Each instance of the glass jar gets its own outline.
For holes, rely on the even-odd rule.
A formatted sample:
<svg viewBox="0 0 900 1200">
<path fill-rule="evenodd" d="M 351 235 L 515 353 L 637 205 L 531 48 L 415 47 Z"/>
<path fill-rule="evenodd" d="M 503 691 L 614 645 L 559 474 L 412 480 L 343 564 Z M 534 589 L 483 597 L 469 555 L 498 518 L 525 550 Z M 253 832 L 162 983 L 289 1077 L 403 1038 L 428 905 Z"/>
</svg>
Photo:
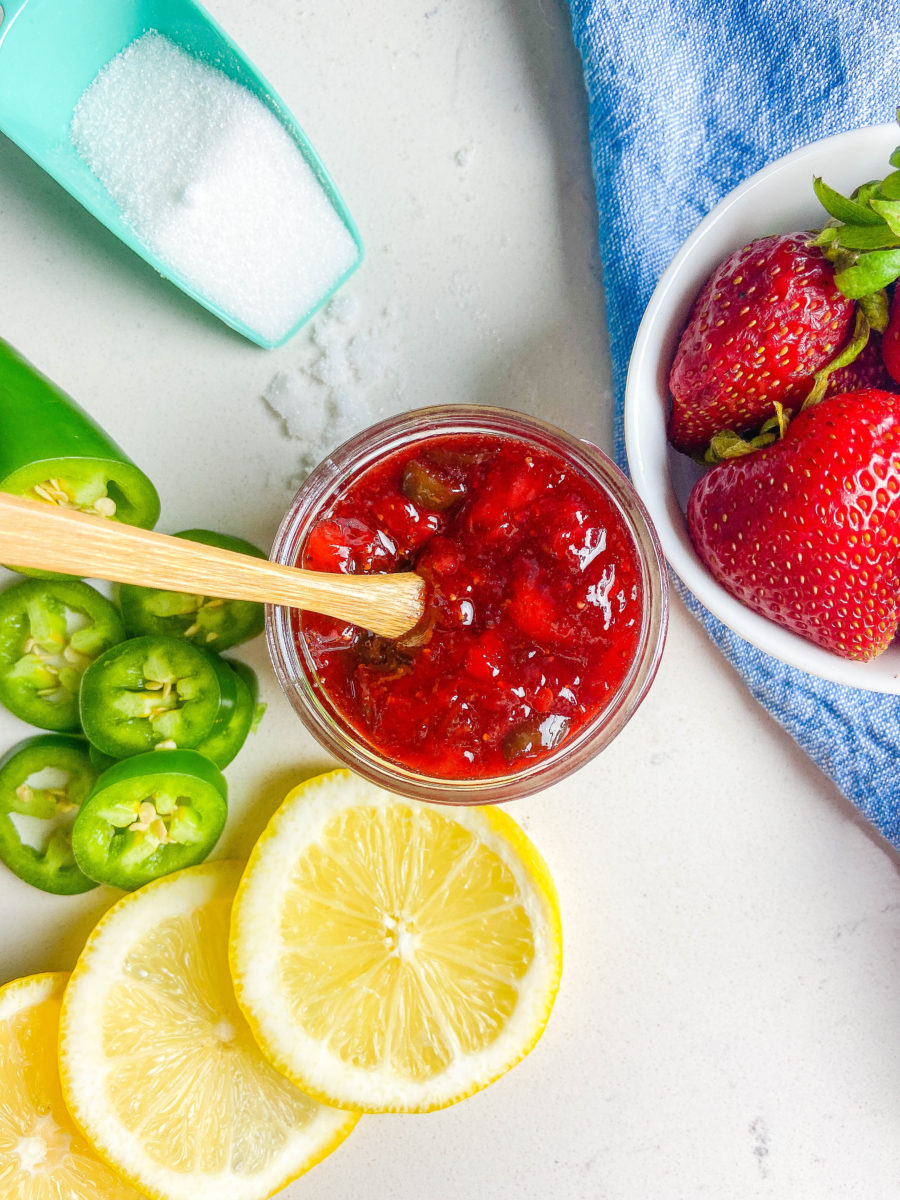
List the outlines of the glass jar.
<svg viewBox="0 0 900 1200">
<path fill-rule="evenodd" d="M 477 405 L 450 405 L 417 410 L 379 423 L 344 443 L 317 467 L 297 493 L 278 530 L 271 555 L 273 561 L 295 566 L 311 529 L 361 473 L 399 449 L 451 434 L 490 434 L 504 436 L 556 454 L 614 503 L 633 542 L 639 566 L 643 600 L 641 627 L 634 656 L 624 680 L 595 714 L 556 749 L 537 759 L 516 763 L 506 774 L 485 778 L 461 779 L 424 775 L 384 756 L 341 716 L 320 683 L 310 653 L 290 622 L 290 609 L 267 605 L 266 624 L 267 643 L 277 677 L 291 705 L 313 736 L 345 765 L 385 789 L 426 801 L 465 804 L 492 803 L 523 797 L 558 782 L 605 748 L 630 719 L 652 683 L 661 657 L 667 625 L 667 579 L 660 544 L 641 501 L 623 473 L 599 449 L 540 420 L 510 410 Z"/>
</svg>

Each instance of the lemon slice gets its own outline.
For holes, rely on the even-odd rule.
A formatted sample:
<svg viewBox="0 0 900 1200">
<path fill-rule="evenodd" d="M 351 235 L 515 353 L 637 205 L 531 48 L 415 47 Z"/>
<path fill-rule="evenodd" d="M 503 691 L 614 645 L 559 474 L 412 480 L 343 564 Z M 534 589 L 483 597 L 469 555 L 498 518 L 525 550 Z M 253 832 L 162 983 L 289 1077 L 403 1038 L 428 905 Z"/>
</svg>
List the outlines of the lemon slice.
<svg viewBox="0 0 900 1200">
<path fill-rule="evenodd" d="M 518 826 L 500 810 L 430 805 L 397 797 L 345 771 L 335 771 L 302 784 L 290 793 L 257 843 L 240 885 L 232 915 L 231 962 L 237 997 L 263 1050 L 278 1070 L 325 1103 L 370 1112 L 428 1111 L 454 1103 L 491 1083 L 527 1054 L 543 1032 L 555 997 L 561 972 L 561 932 L 556 892 L 544 862 Z"/>
<path fill-rule="evenodd" d="M 99 1154 L 150 1197 L 173 1200 L 262 1200 L 317 1163 L 347 1136 L 358 1117 L 320 1105 L 273 1070 L 260 1053 L 236 1003 L 228 972 L 227 935 L 231 905 L 241 870 L 240 863 L 212 862 L 166 876 L 121 899 L 99 922 L 81 954 L 65 994 L 60 1024 L 60 1072 L 65 1100 L 75 1120 Z"/>
<path fill-rule="evenodd" d="M 67 974 L 43 974 L 21 979 L 0 988 L 0 1194 L 7 1200 L 110 1200 L 140 1200 L 138 1193 L 95 1156 L 66 1111 L 61 1094 L 56 1052 L 60 1007 Z"/>
</svg>

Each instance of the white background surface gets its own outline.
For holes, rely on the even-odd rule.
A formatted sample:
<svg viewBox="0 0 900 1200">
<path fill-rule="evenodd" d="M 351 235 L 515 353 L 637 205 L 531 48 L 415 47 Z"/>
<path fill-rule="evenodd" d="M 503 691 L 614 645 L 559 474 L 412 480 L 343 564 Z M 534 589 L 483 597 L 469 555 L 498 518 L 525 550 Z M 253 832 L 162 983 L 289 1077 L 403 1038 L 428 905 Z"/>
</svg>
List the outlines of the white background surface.
<svg viewBox="0 0 900 1200">
<path fill-rule="evenodd" d="M 284 1194 L 321 1200 L 533 1200 L 691 1200 L 695 1197 L 786 1200 L 893 1200 L 900 1185 L 900 897 L 895 858 L 765 714 L 676 602 L 659 680 L 630 726 L 595 763 L 561 786 L 511 808 L 542 850 L 559 885 L 567 944 L 562 988 L 547 1033 L 529 1058 L 489 1090 L 446 1112 L 424 1117 L 365 1118 L 345 1146 Z M 368 260 L 345 290 L 357 310 L 343 337 L 364 336 L 385 367 L 360 399 L 373 415 L 437 401 L 490 401 L 519 406 L 610 446 L 610 397 L 580 70 L 563 5 L 553 0 L 210 0 L 209 7 L 286 99 L 334 174 L 367 242 Z M 163 497 L 162 529 L 218 526 L 267 545 L 289 500 L 303 445 L 287 438 L 259 396 L 276 370 L 308 366 L 318 354 L 305 332 L 277 353 L 258 350 L 217 324 L 116 242 L 10 144 L 0 139 L 0 332 L 82 402 L 155 478 Z M 327 762 L 280 698 L 259 641 L 244 654 L 260 672 L 269 710 L 260 732 L 229 770 L 233 812 L 220 852 L 242 855 L 290 784 Z M 2 874 L 0 978 L 71 965 L 84 936 L 112 893 L 54 899 Z M 31 731 L 5 715 L 0 722 L 3 746 Z M 309 381 L 309 405 L 322 404 L 323 388 Z"/>
</svg>

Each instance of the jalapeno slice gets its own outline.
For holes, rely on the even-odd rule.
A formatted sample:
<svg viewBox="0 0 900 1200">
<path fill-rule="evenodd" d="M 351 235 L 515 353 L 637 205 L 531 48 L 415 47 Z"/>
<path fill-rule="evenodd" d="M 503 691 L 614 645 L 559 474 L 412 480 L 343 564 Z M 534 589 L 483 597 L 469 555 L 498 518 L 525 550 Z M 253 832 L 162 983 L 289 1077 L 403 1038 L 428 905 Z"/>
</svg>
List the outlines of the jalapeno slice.
<svg viewBox="0 0 900 1200">
<path fill-rule="evenodd" d="M 76 730 L 79 726 L 78 694 L 82 675 L 98 656 L 122 641 L 126 635 L 119 614 L 111 602 L 90 586 L 76 579 L 54 581 L 26 580 L 0 593 L 0 700 L 12 713 L 30 724 L 56 731 Z"/>
<path fill-rule="evenodd" d="M 86 736 L 100 751 L 119 759 L 154 749 L 192 748 L 227 724 L 236 699 L 236 676 L 215 656 L 180 639 L 149 636 L 127 640 L 99 657 L 84 674 L 80 695 L 80 718 Z"/>
<path fill-rule="evenodd" d="M 78 812 L 72 831 L 72 845 L 76 861 L 86 877 L 129 891 L 165 874 L 203 861 L 214 847 L 224 827 L 227 814 L 227 787 L 223 776 L 209 760 L 192 750 L 162 750 L 136 756 L 115 764 L 99 777 L 90 795 Z"/>
<path fill-rule="evenodd" d="M 94 766 L 99 774 L 103 772 L 120 760 L 113 756 L 106 754 L 88 741 L 88 754 L 91 762 Z"/>
<path fill-rule="evenodd" d="M 0 427 L 4 432 L 0 444 L 0 490 L 147 528 L 154 527 L 160 510 L 158 493 L 149 479 L 87 414 L 73 400 L 42 375 L 4 341 L 0 340 Z M 59 576 L 29 568 L 22 573 L 55 579 Z"/>
<path fill-rule="evenodd" d="M 260 634 L 264 627 L 264 605 L 255 602 L 223 599 L 123 584 L 118 587 L 117 596 L 127 631 L 132 635 L 160 634 L 185 639 L 215 651 L 223 651 Z M 193 529 L 177 533 L 176 537 L 264 559 L 266 555 L 257 547 L 240 538 L 201 529 Z"/>
<path fill-rule="evenodd" d="M 89 759 L 87 743 L 82 739 L 61 734 L 43 734 L 21 741 L 0 759 L 0 860 L 24 881 L 44 891 L 57 894 L 75 894 L 89 890 L 97 884 L 85 875 L 76 864 L 71 842 L 71 829 L 77 813 L 94 785 L 99 773 Z"/>
<path fill-rule="evenodd" d="M 226 767 L 236 756 L 246 740 L 255 720 L 258 694 L 258 683 L 255 673 L 245 664 L 236 661 L 222 660 L 222 665 L 234 675 L 235 691 L 235 702 L 225 723 L 218 722 L 211 735 L 197 746 L 196 750 L 208 758 L 220 769 Z"/>
</svg>

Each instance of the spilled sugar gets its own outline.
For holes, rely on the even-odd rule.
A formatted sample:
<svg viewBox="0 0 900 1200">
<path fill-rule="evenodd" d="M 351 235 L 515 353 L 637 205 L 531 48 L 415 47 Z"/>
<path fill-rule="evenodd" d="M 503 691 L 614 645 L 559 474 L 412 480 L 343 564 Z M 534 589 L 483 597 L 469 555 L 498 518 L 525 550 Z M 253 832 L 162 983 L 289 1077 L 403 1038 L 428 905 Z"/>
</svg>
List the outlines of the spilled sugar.
<svg viewBox="0 0 900 1200">
<path fill-rule="evenodd" d="M 346 439 L 381 418 L 404 407 L 405 381 L 401 367 L 402 359 L 398 329 L 403 313 L 394 300 L 385 304 L 374 319 L 365 319 L 354 296 L 346 294 L 334 298 L 310 326 L 307 340 L 294 367 L 277 371 L 261 395 L 266 405 L 279 420 L 286 435 L 298 442 L 297 472 L 287 482 L 295 490 L 317 464 Z"/>
<path fill-rule="evenodd" d="M 357 246 L 291 136 L 271 111 L 249 91 L 155 32 L 148 32 L 109 62 L 82 95 L 74 112 L 70 133 L 76 149 L 116 202 L 128 224 L 151 251 L 205 297 L 270 341 L 281 339 L 356 261 Z"/>
</svg>

